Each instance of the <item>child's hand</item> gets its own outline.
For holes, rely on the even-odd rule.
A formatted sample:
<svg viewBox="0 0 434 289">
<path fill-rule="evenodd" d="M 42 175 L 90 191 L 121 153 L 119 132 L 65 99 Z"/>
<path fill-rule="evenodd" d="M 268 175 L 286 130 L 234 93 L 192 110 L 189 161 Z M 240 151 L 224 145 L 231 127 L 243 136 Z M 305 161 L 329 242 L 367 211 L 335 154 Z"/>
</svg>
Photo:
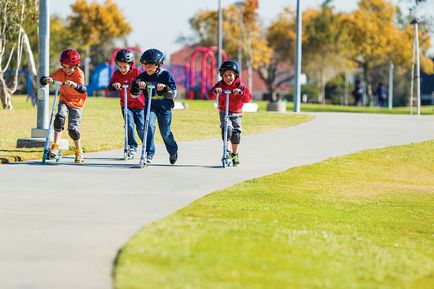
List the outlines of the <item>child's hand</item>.
<svg viewBox="0 0 434 289">
<path fill-rule="evenodd" d="M 241 95 L 243 93 L 242 90 L 238 89 L 240 88 L 235 88 L 235 90 L 234 88 L 232 92 L 235 94 Z"/>
<path fill-rule="evenodd" d="M 48 75 L 45 79 L 45 81 L 47 84 L 51 84 L 55 81 L 50 77 Z"/>
<path fill-rule="evenodd" d="M 74 82 L 69 80 L 67 80 L 64 82 L 64 86 L 65 85 L 69 86 L 73 88 L 77 88 L 78 85 Z"/>
<path fill-rule="evenodd" d="M 157 92 L 158 91 L 162 91 L 166 86 L 165 84 L 159 83 L 158 83 L 156 87 Z"/>
<path fill-rule="evenodd" d="M 222 89 L 219 87 L 218 87 L 214 89 L 214 93 L 217 94 L 221 94 L 222 93 Z"/>
<path fill-rule="evenodd" d="M 112 84 L 112 87 L 116 89 L 117 90 L 119 90 L 121 88 L 121 84 L 118 82 L 116 82 Z"/>
<path fill-rule="evenodd" d="M 137 82 L 137 83 L 140 89 L 146 89 L 146 82 L 140 81 Z"/>
</svg>

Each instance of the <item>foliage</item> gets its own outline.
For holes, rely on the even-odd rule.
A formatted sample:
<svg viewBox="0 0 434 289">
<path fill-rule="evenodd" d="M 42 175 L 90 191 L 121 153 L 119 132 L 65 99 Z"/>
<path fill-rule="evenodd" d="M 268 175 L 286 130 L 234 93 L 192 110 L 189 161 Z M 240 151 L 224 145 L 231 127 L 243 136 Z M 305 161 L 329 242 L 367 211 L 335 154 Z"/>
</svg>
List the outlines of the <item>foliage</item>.
<svg viewBox="0 0 434 289">
<path fill-rule="evenodd" d="M 222 11 L 223 17 L 223 37 L 224 49 L 230 58 L 235 59 L 238 51 L 238 40 L 241 32 L 242 36 L 242 48 L 244 59 L 250 59 L 250 49 L 252 54 L 253 66 L 256 67 L 259 63 L 269 61 L 270 50 L 267 46 L 260 26 L 257 20 L 254 1 L 249 0 L 240 5 L 241 15 L 239 8 L 235 5 L 231 5 Z M 200 44 L 204 46 L 217 46 L 217 40 L 218 11 L 212 10 L 204 10 L 197 13 L 189 20 L 192 28 L 196 33 L 199 39 Z"/>
<path fill-rule="evenodd" d="M 16 91 L 18 84 L 18 70 L 22 67 L 23 51 L 28 36 L 26 29 L 34 36 L 31 39 L 35 40 L 34 34 L 36 29 L 33 25 L 38 14 L 37 9 L 38 5 L 38 1 L 33 0 L 24 0 L 18 1 L 2 0 L 0 3 L 0 10 L 2 14 L 0 18 L 0 100 L 4 109 L 13 109 L 12 98 L 12 94 Z M 14 66 L 14 72 L 11 78 L 7 79 L 4 72 Z M 30 47 L 26 46 L 26 51 L 30 52 Z"/>
<path fill-rule="evenodd" d="M 114 40 L 126 37 L 132 30 L 131 26 L 126 20 L 119 7 L 115 4 L 113 0 L 105 0 L 102 5 L 96 1 L 89 2 L 86 0 L 76 0 L 71 6 L 72 14 L 65 20 L 56 16 L 52 17 L 51 34 L 53 39 L 58 41 L 51 41 L 50 46 L 52 64 L 57 63 L 60 52 L 68 48 L 73 48 L 86 53 L 81 57 L 89 56 L 94 64 L 107 61 L 107 55 L 110 55 L 114 47 Z"/>
<path fill-rule="evenodd" d="M 364 69 L 365 80 L 370 82 L 369 73 L 371 68 L 377 65 L 392 62 L 396 65 L 401 65 L 409 68 L 411 64 L 412 31 L 412 27 L 407 26 L 404 30 L 399 29 L 394 22 L 395 18 L 396 7 L 391 2 L 384 0 L 362 0 L 359 4 L 359 9 L 349 14 L 346 23 L 351 27 L 349 31 L 354 50 L 352 59 Z M 422 59 L 422 68 L 428 72 L 432 71 L 432 64 L 429 65 L 430 61 L 423 55 L 429 46 L 429 36 L 426 32 L 420 31 L 420 43 Z"/>
<path fill-rule="evenodd" d="M 303 64 L 304 72 L 310 76 L 311 82 L 317 85 L 320 90 L 318 102 L 325 103 L 325 88 L 326 84 L 337 75 L 351 69 L 353 65 L 347 60 L 350 56 L 350 50 L 348 49 L 351 45 L 347 27 L 344 24 L 344 19 L 343 14 L 335 13 L 330 6 L 324 6 L 318 10 L 310 10 L 306 11 L 306 23 L 304 32 L 305 36 L 305 41 L 303 44 Z"/>
</svg>

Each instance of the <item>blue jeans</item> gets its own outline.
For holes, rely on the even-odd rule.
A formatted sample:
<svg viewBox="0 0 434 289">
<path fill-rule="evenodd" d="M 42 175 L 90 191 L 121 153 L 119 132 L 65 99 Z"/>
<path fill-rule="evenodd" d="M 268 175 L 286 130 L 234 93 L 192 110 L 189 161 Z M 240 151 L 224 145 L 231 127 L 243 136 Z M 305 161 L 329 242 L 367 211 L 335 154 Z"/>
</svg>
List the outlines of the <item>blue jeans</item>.
<svg viewBox="0 0 434 289">
<path fill-rule="evenodd" d="M 138 146 L 135 136 L 134 132 L 134 128 L 136 128 L 137 133 L 141 141 L 143 142 L 144 126 L 144 111 L 143 109 L 133 108 L 129 108 L 131 109 L 127 109 L 128 125 L 128 144 L 130 148 L 130 149 L 137 150 L 137 146 Z M 124 111 L 125 110 L 121 109 L 122 115 L 124 119 Z"/>
<path fill-rule="evenodd" d="M 167 152 L 171 155 L 177 154 L 178 147 L 171 130 L 172 110 L 158 110 L 151 107 L 148 132 L 147 139 L 147 154 L 154 157 L 155 151 L 154 137 L 155 135 L 156 127 L 155 123 L 158 121 L 159 130 L 162 138 L 166 147 Z"/>
</svg>

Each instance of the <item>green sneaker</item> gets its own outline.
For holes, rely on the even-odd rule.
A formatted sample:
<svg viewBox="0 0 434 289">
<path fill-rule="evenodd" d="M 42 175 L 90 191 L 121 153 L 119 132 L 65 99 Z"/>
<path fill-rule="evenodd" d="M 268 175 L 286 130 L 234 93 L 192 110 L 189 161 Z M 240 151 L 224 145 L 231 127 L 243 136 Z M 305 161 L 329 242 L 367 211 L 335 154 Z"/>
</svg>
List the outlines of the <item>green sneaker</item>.
<svg viewBox="0 0 434 289">
<path fill-rule="evenodd" d="M 232 162 L 234 167 L 236 167 L 240 166 L 239 155 L 238 153 L 234 153 L 233 155 L 232 153 Z"/>
</svg>

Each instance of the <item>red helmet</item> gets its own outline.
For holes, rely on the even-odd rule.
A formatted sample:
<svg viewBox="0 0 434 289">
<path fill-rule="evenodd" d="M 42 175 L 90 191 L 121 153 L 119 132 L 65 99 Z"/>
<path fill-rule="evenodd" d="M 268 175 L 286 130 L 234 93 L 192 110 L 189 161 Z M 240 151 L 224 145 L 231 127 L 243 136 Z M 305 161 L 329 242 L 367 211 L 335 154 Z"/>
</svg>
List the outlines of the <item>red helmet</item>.
<svg viewBox="0 0 434 289">
<path fill-rule="evenodd" d="M 80 64 L 80 55 L 76 50 L 72 49 L 67 49 L 62 52 L 59 60 L 61 64 L 65 64 L 73 66 L 76 66 Z"/>
</svg>

